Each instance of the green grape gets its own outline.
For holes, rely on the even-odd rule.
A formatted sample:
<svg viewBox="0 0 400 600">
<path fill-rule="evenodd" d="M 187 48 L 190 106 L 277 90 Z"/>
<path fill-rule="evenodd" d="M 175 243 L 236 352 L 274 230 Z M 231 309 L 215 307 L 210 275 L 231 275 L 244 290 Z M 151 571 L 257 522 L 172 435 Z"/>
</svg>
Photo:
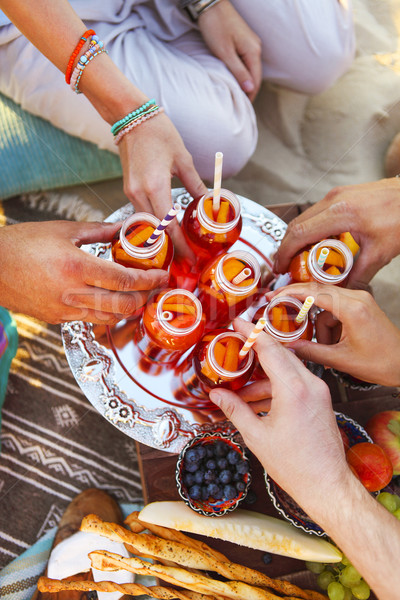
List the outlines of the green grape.
<svg viewBox="0 0 400 600">
<path fill-rule="evenodd" d="M 400 508 L 397 508 L 392 514 L 398 519 L 400 520 Z"/>
<path fill-rule="evenodd" d="M 327 589 L 329 584 L 335 580 L 334 574 L 331 571 L 325 570 L 318 576 L 317 581 L 318 584 L 321 589 L 325 590 Z"/>
<path fill-rule="evenodd" d="M 367 600 L 370 596 L 370 589 L 367 583 L 363 580 L 350 588 L 354 597 L 358 600 Z"/>
<path fill-rule="evenodd" d="M 396 495 L 398 494 L 393 494 L 396 504 L 396 509 L 399 509 L 400 507 L 400 496 Z"/>
<path fill-rule="evenodd" d="M 396 509 L 397 507 L 397 503 L 394 495 L 387 492 L 383 492 L 378 495 L 377 500 L 388 510 L 393 513 Z"/>
<path fill-rule="evenodd" d="M 344 592 L 345 592 L 343 600 L 353 600 L 354 597 L 353 596 L 351 589 L 347 587 L 344 587 Z"/>
<path fill-rule="evenodd" d="M 322 563 L 314 562 L 310 561 L 306 561 L 305 564 L 307 569 L 316 574 L 319 574 L 323 572 L 326 566 Z"/>
<path fill-rule="evenodd" d="M 342 584 L 347 587 L 352 587 L 356 584 L 360 582 L 361 578 L 361 574 L 355 569 L 355 567 L 349 564 L 340 572 L 339 579 Z"/>
<path fill-rule="evenodd" d="M 344 555 L 343 555 L 341 563 L 346 566 L 351 564 L 350 560 Z"/>
<path fill-rule="evenodd" d="M 338 582 L 334 581 L 328 585 L 327 590 L 329 600 L 344 600 L 345 590 L 342 584 Z"/>
</svg>

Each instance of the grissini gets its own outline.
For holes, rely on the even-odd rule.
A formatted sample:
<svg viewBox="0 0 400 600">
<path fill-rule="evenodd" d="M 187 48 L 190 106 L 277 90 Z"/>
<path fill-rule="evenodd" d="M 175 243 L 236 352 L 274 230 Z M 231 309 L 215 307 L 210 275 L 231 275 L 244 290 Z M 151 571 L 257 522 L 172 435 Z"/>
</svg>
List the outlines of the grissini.
<svg viewBox="0 0 400 600">
<path fill-rule="evenodd" d="M 231 513 L 218 517 L 206 517 L 195 512 L 185 505 L 183 501 L 152 502 L 145 506 L 139 514 L 140 521 L 220 539 L 266 552 L 278 554 L 307 561 L 330 563 L 340 562 L 342 558 L 341 552 L 332 544 L 325 540 L 302 532 L 287 522 L 255 512 L 238 509 Z"/>
<path fill-rule="evenodd" d="M 199 549 L 191 547 L 184 543 L 171 540 L 166 540 L 152 535 L 140 534 L 127 530 L 117 524 L 103 521 L 95 515 L 88 515 L 82 520 L 81 530 L 86 532 L 104 536 L 111 540 L 128 544 L 132 549 L 133 555 L 138 548 L 141 554 L 162 560 L 166 559 L 186 568 L 217 572 L 228 580 L 238 580 L 253 586 L 268 587 L 280 593 L 306 599 L 310 598 L 310 593 L 289 582 L 273 579 L 253 569 L 226 561 L 221 561 Z M 324 597 L 316 592 L 314 597 L 319 599 Z"/>
</svg>

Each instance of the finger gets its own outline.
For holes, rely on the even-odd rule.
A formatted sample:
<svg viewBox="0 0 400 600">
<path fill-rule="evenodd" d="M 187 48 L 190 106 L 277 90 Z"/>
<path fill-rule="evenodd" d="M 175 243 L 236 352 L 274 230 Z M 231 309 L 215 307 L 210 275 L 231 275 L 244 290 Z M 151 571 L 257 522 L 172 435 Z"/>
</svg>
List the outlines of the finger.
<svg viewBox="0 0 400 600">
<path fill-rule="evenodd" d="M 331 367 L 342 369 L 348 360 L 347 354 L 345 355 L 341 344 L 328 345 L 307 341 L 309 340 L 298 340 L 295 342 L 291 343 L 291 347 L 295 350 L 297 355 L 302 359 Z"/>
<path fill-rule="evenodd" d="M 103 313 L 108 313 L 121 316 L 130 316 L 134 314 L 146 304 L 150 292 L 134 292 L 126 293 L 105 291 L 88 287 L 84 290 L 70 291 L 65 292 L 63 296 L 63 301 L 67 306 L 92 309 L 96 312 Z"/>
<path fill-rule="evenodd" d="M 260 420 L 253 411 L 251 406 L 242 401 L 240 397 L 232 391 L 222 388 L 216 388 L 210 392 L 210 398 L 224 413 L 230 422 L 239 430 L 243 437 L 245 442 L 251 449 L 255 447 L 256 440 L 260 439 L 262 427 Z"/>
<path fill-rule="evenodd" d="M 275 297 L 290 295 L 304 301 L 308 295 L 312 295 L 315 300 L 314 304 L 318 307 L 330 312 L 340 321 L 347 313 L 351 301 L 357 297 L 358 291 L 331 285 L 323 285 L 315 283 L 303 284 L 299 284 L 292 284 L 284 288 L 280 288 Z"/>
<path fill-rule="evenodd" d="M 88 223 L 76 223 L 76 230 L 72 238 L 75 245 L 79 246 L 85 244 L 107 242 L 111 241 L 114 235 L 121 227 L 121 222 L 111 223 L 90 222 Z"/>
<path fill-rule="evenodd" d="M 341 326 L 337 319 L 327 311 L 323 311 L 323 312 L 317 315 L 316 322 L 316 336 L 318 343 L 325 344 L 331 344 L 336 343 L 339 341 L 341 333 Z"/>
<path fill-rule="evenodd" d="M 256 414 L 263 413 L 267 413 L 271 410 L 272 399 L 263 399 L 265 400 L 261 400 L 248 403 L 250 407 L 253 411 Z"/>
<path fill-rule="evenodd" d="M 349 217 L 345 210 L 341 210 L 343 203 L 337 203 L 311 217 L 304 220 L 297 218 L 290 223 L 285 236 L 275 256 L 274 271 L 278 273 L 283 273 L 287 272 L 292 258 L 303 248 L 309 245 L 320 241 L 328 237 L 339 234 L 345 231 L 352 231 L 349 227 Z"/>
<path fill-rule="evenodd" d="M 254 89 L 248 92 L 245 90 L 246 79 L 243 83 L 242 88 L 246 93 L 248 93 L 251 100 L 253 100 L 257 94 L 261 85 L 262 77 L 261 45 L 258 51 L 247 51 L 240 55 L 243 62 L 247 68 L 251 76 L 254 87 Z"/>
<path fill-rule="evenodd" d="M 365 245 L 362 249 L 350 272 L 347 284 L 348 287 L 353 288 L 365 289 L 365 288 L 376 274 L 384 265 L 376 260 L 376 253 L 370 251 L 368 245 Z"/>
<path fill-rule="evenodd" d="M 254 402 L 259 400 L 263 400 L 267 398 L 271 398 L 272 393 L 270 380 L 264 379 L 245 386 L 237 392 L 243 401 L 248 402 Z"/>
<path fill-rule="evenodd" d="M 107 261 L 84 253 L 84 259 L 80 260 L 80 265 L 83 281 L 88 285 L 110 290 L 124 292 L 150 290 L 159 287 L 165 287 L 168 283 L 169 277 L 166 271 L 159 269 L 151 269 L 146 271 L 139 269 L 125 267 L 111 261 Z"/>
<path fill-rule="evenodd" d="M 258 89 L 257 85 L 252 73 L 246 66 L 242 59 L 236 54 L 231 55 L 226 62 L 227 66 L 231 71 L 234 76 L 245 93 L 249 95 L 253 94 L 255 95 Z"/>
<path fill-rule="evenodd" d="M 174 169 L 174 173 L 180 180 L 186 189 L 194 199 L 200 197 L 207 193 L 208 189 L 207 188 L 201 179 L 194 166 L 191 155 L 188 152 L 186 157 L 180 159 Z"/>
<path fill-rule="evenodd" d="M 58 322 L 65 323 L 71 321 L 82 321 L 104 326 L 107 325 L 111 326 L 117 324 L 124 316 L 95 310 L 87 308 L 73 308 L 72 310 L 68 310 L 64 313 L 62 318 Z"/>
<path fill-rule="evenodd" d="M 290 396 L 289 392 L 294 392 L 298 386 L 298 380 L 301 379 L 305 382 L 312 376 L 297 357 L 290 351 L 264 332 L 260 332 L 254 345 L 258 358 L 265 373 L 270 378 L 272 394 L 274 397 L 278 394 L 283 400 Z M 254 328 L 253 324 L 246 322 L 241 319 L 235 319 L 234 324 L 235 329 L 247 337 L 248 337 Z"/>
</svg>

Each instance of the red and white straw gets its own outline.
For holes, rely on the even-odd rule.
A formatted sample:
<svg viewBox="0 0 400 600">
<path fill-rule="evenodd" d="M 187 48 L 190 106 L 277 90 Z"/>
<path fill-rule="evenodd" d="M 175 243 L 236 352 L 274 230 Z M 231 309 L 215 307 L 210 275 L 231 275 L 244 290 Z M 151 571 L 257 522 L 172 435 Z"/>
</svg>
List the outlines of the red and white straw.
<svg viewBox="0 0 400 600">
<path fill-rule="evenodd" d="M 149 246 L 156 242 L 159 237 L 170 223 L 174 219 L 181 208 L 177 202 L 170 210 L 154 231 L 147 241 L 143 244 L 144 248 Z"/>
<path fill-rule="evenodd" d="M 266 318 L 261 317 L 257 322 L 253 330 L 241 349 L 239 353 L 239 359 L 243 359 L 247 354 L 256 341 L 259 335 L 263 329 L 266 323 Z"/>
</svg>

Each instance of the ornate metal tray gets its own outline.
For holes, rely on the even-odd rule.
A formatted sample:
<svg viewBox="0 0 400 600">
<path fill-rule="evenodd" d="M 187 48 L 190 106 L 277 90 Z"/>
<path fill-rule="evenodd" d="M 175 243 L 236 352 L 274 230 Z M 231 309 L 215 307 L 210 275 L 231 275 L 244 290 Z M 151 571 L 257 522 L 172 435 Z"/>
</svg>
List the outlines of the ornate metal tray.
<svg viewBox="0 0 400 600">
<path fill-rule="evenodd" d="M 111 328 L 78 321 L 68 322 L 62 326 L 62 339 L 69 364 L 78 384 L 92 405 L 111 423 L 127 435 L 146 445 L 170 452 L 179 452 L 189 439 L 202 432 L 219 430 L 228 433 L 236 431 L 212 402 L 200 402 L 193 397 L 182 396 L 179 377 L 176 370 L 151 364 L 143 365 L 143 361 L 133 341 L 133 335 L 138 323 L 138 319 L 122 321 Z M 264 287 L 271 279 L 272 258 L 286 230 L 286 224 L 269 210 L 246 198 L 238 196 L 242 206 L 242 235 L 233 247 L 252 252 L 260 262 Z M 110 260 L 110 244 L 93 244 L 84 248 L 99 257 Z M 185 208 L 193 198 L 182 188 L 173 189 L 172 198 Z M 134 211 L 132 205 L 128 204 L 111 215 L 107 220 L 112 222 L 126 218 Z"/>
</svg>

